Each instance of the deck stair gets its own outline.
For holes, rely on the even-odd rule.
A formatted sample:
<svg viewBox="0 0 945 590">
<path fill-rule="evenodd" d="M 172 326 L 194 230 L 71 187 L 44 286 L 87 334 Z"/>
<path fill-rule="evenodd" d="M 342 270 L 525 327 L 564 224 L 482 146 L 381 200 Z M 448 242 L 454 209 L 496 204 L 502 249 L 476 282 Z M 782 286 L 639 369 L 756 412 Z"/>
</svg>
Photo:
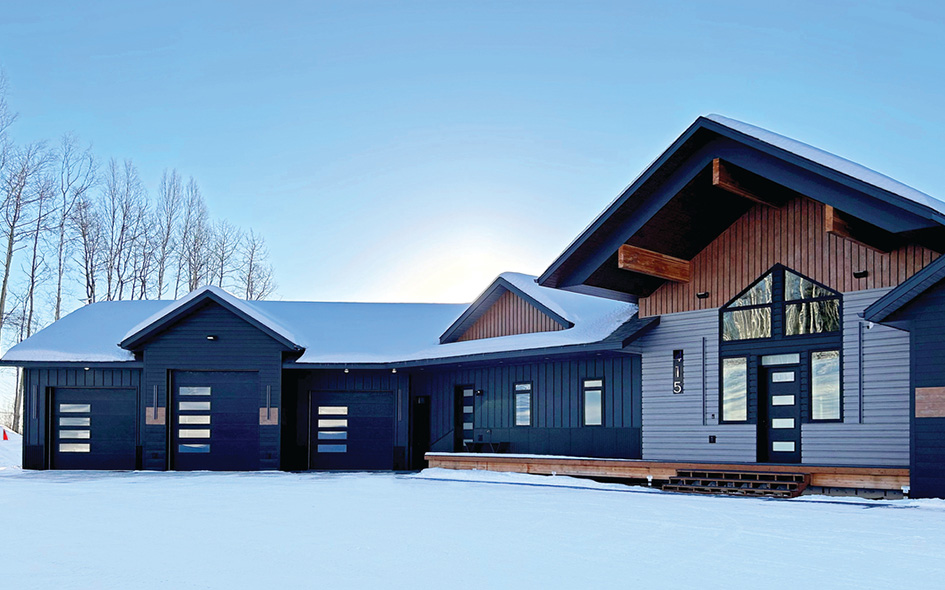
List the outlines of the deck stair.
<svg viewBox="0 0 945 590">
<path fill-rule="evenodd" d="M 675 492 L 763 497 L 792 498 L 799 496 L 810 483 L 810 474 L 799 473 L 736 471 L 708 471 L 680 470 L 662 486 L 662 490 Z"/>
</svg>

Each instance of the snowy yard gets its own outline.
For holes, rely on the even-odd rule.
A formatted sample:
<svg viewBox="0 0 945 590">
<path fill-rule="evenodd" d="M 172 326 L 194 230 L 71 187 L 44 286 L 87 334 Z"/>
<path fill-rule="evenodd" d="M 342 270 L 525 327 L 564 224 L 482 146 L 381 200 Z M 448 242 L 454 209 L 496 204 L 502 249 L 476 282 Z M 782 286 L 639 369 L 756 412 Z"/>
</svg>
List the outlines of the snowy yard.
<svg viewBox="0 0 945 590">
<path fill-rule="evenodd" d="M 390 474 L 284 474 L 29 472 L 11 468 L 0 470 L 1 568 L 4 588 L 307 588 L 697 588 L 742 587 L 795 588 L 799 585 L 837 589 L 936 587 L 945 576 L 945 502 L 844 500 L 809 497 L 791 501 L 685 496 L 567 478 L 429 470 L 417 476 Z"/>
</svg>

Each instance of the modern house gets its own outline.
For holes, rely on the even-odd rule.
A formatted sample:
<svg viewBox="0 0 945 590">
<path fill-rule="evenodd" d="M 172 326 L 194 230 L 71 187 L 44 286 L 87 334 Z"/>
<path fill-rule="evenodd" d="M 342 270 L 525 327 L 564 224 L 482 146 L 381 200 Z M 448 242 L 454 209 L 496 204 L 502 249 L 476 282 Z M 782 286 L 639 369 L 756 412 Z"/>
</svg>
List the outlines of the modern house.
<svg viewBox="0 0 945 590">
<path fill-rule="evenodd" d="M 518 470 L 669 480 L 700 469 L 716 480 L 765 472 L 804 476 L 812 486 L 897 491 L 908 486 L 912 496 L 945 496 L 945 361 L 938 360 L 945 334 L 945 203 L 837 156 L 738 121 L 712 116 L 698 119 L 608 207 L 539 278 L 503 273 L 470 305 L 242 301 L 209 286 L 176 301 L 101 302 L 81 308 L 8 351 L 1 362 L 25 368 L 25 468 L 152 469 L 414 469 L 425 465 L 497 467 L 513 465 Z"/>
</svg>

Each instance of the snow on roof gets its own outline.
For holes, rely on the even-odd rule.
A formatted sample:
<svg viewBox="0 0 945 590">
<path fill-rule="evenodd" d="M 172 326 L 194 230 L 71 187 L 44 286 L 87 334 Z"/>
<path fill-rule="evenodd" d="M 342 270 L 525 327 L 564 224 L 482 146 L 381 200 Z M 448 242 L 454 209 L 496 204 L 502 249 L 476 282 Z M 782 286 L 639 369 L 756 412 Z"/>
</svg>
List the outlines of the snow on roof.
<svg viewBox="0 0 945 590">
<path fill-rule="evenodd" d="M 249 302 L 237 298 L 221 288 L 214 286 L 207 285 L 193 291 L 180 299 L 168 304 L 162 309 L 142 321 L 127 332 L 120 341 L 128 340 L 144 331 L 150 326 L 186 306 L 196 299 L 207 294 L 215 295 L 223 301 L 248 317 L 263 325 L 290 342 L 297 342 L 296 337 L 287 329 L 271 318 L 262 313 Z"/>
<path fill-rule="evenodd" d="M 144 329 L 209 290 L 249 316 L 306 349 L 297 363 L 353 364 L 358 363 L 393 363 L 593 343 L 603 340 L 636 313 L 636 305 L 539 287 L 531 276 L 506 272 L 505 278 L 576 325 L 566 330 L 439 344 L 439 335 L 469 306 L 461 304 L 371 303 L 264 301 L 242 301 L 214 287 L 203 288 L 177 301 L 125 301 L 96 303 L 79 309 L 10 349 L 2 359 L 7 362 L 120 362 L 133 360 L 133 354 L 119 347 L 118 343 Z"/>
<path fill-rule="evenodd" d="M 10 349 L 3 357 L 3 361 L 62 362 L 110 362 L 134 360 L 132 352 L 120 348 L 118 344 L 123 338 L 129 327 L 137 324 L 168 306 L 169 301 L 107 301 L 84 306 L 69 314 Z"/>
<path fill-rule="evenodd" d="M 627 306 L 632 304 L 622 303 L 609 299 L 540 286 L 536 281 L 536 277 L 520 273 L 506 272 L 498 275 L 555 313 L 572 323 L 576 326 L 586 320 L 591 320 L 612 311 L 618 311 L 625 312 Z"/>
<path fill-rule="evenodd" d="M 813 162 L 932 209 L 945 215 L 945 203 L 929 195 L 864 166 L 826 151 L 753 125 L 720 115 L 710 114 L 707 119 Z"/>
</svg>

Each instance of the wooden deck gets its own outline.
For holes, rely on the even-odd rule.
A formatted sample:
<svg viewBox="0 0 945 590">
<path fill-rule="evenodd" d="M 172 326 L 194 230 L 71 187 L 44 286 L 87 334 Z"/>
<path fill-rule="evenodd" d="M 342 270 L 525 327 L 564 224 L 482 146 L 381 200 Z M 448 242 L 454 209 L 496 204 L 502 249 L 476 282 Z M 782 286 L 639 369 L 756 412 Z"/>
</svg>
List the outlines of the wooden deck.
<svg viewBox="0 0 945 590">
<path fill-rule="evenodd" d="M 775 473 L 802 473 L 810 475 L 810 485 L 827 488 L 837 488 L 899 491 L 910 483 L 909 468 L 869 467 L 850 467 L 790 464 L 665 462 L 625 459 L 572 458 L 553 456 L 471 453 L 427 453 L 425 457 L 431 467 L 451 469 L 470 469 L 548 475 L 554 474 L 559 475 L 636 480 L 652 480 L 662 482 L 676 476 L 679 471 L 745 471 Z"/>
</svg>

